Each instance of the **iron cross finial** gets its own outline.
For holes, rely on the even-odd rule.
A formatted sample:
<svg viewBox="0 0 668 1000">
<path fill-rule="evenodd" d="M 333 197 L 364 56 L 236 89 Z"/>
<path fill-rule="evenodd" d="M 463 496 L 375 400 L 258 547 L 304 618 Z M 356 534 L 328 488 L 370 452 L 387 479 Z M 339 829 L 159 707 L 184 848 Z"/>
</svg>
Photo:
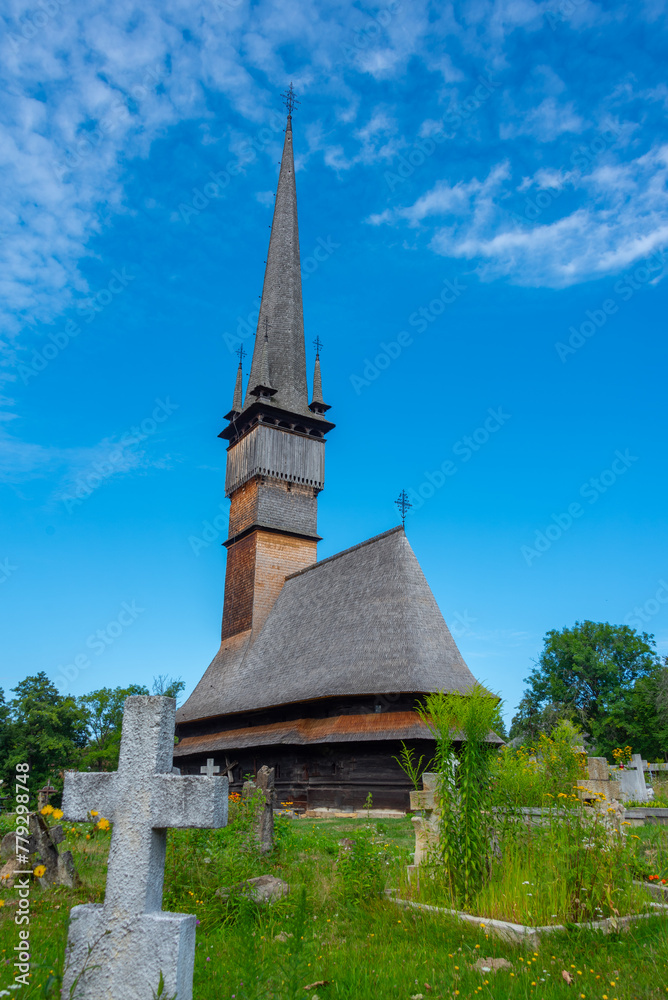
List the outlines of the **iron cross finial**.
<svg viewBox="0 0 668 1000">
<path fill-rule="evenodd" d="M 319 358 L 319 354 L 322 349 L 323 345 L 318 336 L 317 336 L 313 343 L 316 350 L 316 358 Z"/>
<path fill-rule="evenodd" d="M 400 511 L 402 519 L 402 526 L 405 526 L 405 520 L 407 512 L 413 505 L 409 500 L 406 491 L 402 489 L 395 503 Z"/>
<path fill-rule="evenodd" d="M 292 82 L 291 82 L 287 91 L 280 96 L 284 99 L 284 103 L 288 111 L 288 117 L 291 118 L 294 107 L 301 103 L 296 98 Z"/>
<path fill-rule="evenodd" d="M 235 352 L 239 358 L 239 366 L 241 367 L 243 362 L 243 358 L 246 357 L 247 353 L 244 348 L 242 343 Z"/>
</svg>

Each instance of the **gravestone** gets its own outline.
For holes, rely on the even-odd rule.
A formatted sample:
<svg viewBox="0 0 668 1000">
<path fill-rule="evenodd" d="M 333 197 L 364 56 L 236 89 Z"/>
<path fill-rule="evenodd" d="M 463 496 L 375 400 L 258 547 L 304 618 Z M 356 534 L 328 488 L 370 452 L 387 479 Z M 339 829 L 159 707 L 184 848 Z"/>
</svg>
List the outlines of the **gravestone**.
<svg viewBox="0 0 668 1000">
<path fill-rule="evenodd" d="M 259 790 L 262 796 L 262 802 L 258 804 L 258 813 L 255 820 L 254 829 L 255 838 L 261 853 L 269 853 L 273 848 L 274 821 L 273 814 L 273 806 L 275 775 L 275 769 L 263 765 L 258 771 L 254 780 L 249 779 L 244 782 L 242 788 L 242 797 L 247 800 L 254 797 Z"/>
<path fill-rule="evenodd" d="M 410 791 L 410 809 L 421 812 L 421 816 L 412 816 L 415 838 L 414 867 L 419 866 L 426 857 L 437 849 L 438 845 L 439 823 L 440 816 L 436 799 L 438 775 L 426 772 L 422 774 L 423 791 Z"/>
<path fill-rule="evenodd" d="M 174 741 L 175 699 L 159 696 L 132 696 L 125 701 L 119 763 L 117 772 L 97 773 L 66 772 L 62 811 L 68 819 L 84 821 L 93 808 L 113 823 L 104 903 L 75 906 L 71 913 L 62 989 L 62 998 L 69 998 L 75 987 L 77 1000 L 148 1000 L 157 994 L 161 975 L 164 983 L 163 995 L 170 1000 L 192 1000 L 196 916 L 161 911 L 167 828 L 220 828 L 227 822 L 227 780 L 205 776 L 177 775 L 171 771 Z"/>
<path fill-rule="evenodd" d="M 619 769 L 617 775 L 620 790 L 619 797 L 624 801 L 636 801 L 647 802 L 650 798 L 645 780 L 642 756 L 635 753 L 631 758 L 630 763 Z"/>
<path fill-rule="evenodd" d="M 587 778 L 579 780 L 578 785 L 581 790 L 580 797 L 584 799 L 593 798 L 597 795 L 602 796 L 608 801 L 618 798 L 619 792 L 618 782 L 611 777 L 610 767 L 605 757 L 587 757 Z"/>
<path fill-rule="evenodd" d="M 274 842 L 274 819 L 273 808 L 275 777 L 275 769 L 265 765 L 259 769 L 256 779 L 257 786 L 262 792 L 264 799 L 264 804 L 258 818 L 256 830 L 260 853 L 269 853 L 273 850 Z"/>
<path fill-rule="evenodd" d="M 71 888 L 76 888 L 81 883 L 75 867 L 71 851 L 66 851 L 60 854 L 57 847 L 65 838 L 61 826 L 49 827 L 40 813 L 30 813 L 29 818 L 30 837 L 29 842 L 29 851 L 37 854 L 46 871 L 39 881 L 42 886 L 47 887 L 61 885 Z"/>
</svg>

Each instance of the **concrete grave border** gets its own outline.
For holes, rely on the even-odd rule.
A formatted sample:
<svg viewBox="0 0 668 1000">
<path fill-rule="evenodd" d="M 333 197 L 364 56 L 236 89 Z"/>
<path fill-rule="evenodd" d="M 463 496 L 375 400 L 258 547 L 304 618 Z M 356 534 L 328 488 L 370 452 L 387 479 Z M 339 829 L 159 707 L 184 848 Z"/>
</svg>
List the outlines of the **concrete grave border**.
<svg viewBox="0 0 668 1000">
<path fill-rule="evenodd" d="M 452 909 L 402 899 L 388 895 L 389 901 L 400 907 L 420 910 L 453 916 L 460 920 L 477 926 L 490 932 L 507 941 L 517 943 L 538 939 L 541 935 L 574 929 L 585 929 L 600 930 L 604 933 L 610 933 L 627 928 L 633 921 L 659 915 L 655 913 L 632 914 L 617 918 L 605 918 L 601 920 L 567 925 L 551 925 L 534 927 L 470 914 Z M 658 910 L 668 911 L 668 904 L 650 903 L 649 905 Z"/>
</svg>

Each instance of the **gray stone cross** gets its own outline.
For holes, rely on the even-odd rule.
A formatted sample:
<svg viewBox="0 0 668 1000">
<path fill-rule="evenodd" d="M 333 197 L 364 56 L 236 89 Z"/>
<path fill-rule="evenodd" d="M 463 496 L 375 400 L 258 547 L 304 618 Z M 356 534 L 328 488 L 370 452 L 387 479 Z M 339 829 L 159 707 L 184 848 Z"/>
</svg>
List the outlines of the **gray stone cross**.
<svg viewBox="0 0 668 1000">
<path fill-rule="evenodd" d="M 206 776 L 212 777 L 220 773 L 220 768 L 218 765 L 214 765 L 214 758 L 208 758 L 206 764 L 200 767 L 200 773 L 208 775 Z"/>
<path fill-rule="evenodd" d="M 157 992 L 162 973 L 165 997 L 191 1000 L 195 944 L 196 916 L 161 911 L 167 828 L 219 828 L 227 824 L 228 780 L 207 776 L 182 776 L 172 773 L 174 737 L 175 699 L 159 696 L 133 696 L 125 701 L 118 772 L 98 773 L 66 772 L 62 809 L 68 820 L 84 821 L 92 809 L 113 823 L 104 904 L 86 904 L 72 908 L 61 996 L 68 997 L 75 985 L 77 1000 L 147 1000 Z"/>
</svg>

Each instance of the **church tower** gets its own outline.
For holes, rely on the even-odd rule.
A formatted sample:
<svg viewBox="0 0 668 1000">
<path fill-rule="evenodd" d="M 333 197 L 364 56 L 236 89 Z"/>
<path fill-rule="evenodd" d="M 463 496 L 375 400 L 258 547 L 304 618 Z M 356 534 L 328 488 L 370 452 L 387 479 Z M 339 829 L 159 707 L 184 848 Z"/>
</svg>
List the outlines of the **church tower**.
<svg viewBox="0 0 668 1000">
<path fill-rule="evenodd" d="M 262 627 L 288 575 L 317 561 L 317 498 L 324 485 L 325 434 L 335 426 L 323 416 L 329 408 L 322 399 L 319 351 L 316 356 L 312 402 L 308 403 L 296 192 L 292 136 L 293 87 L 287 94 L 288 115 L 251 370 L 244 399 L 241 360 L 237 374 L 232 408 L 225 418 L 229 423 L 219 436 L 229 442 L 225 491 L 231 502 L 229 524 L 222 634 L 222 641 L 252 630 L 255 635 Z"/>
<path fill-rule="evenodd" d="M 403 529 L 399 526 L 317 562 L 317 501 L 324 484 L 325 436 L 332 429 L 322 391 L 319 337 L 315 339 L 316 355 L 310 403 L 307 385 L 292 128 L 293 87 L 287 95 L 288 116 L 257 330 L 249 379 L 244 391 L 241 354 L 227 426 L 220 436 L 228 443 L 225 493 L 231 500 L 221 645 L 193 692 L 177 712 L 177 737 L 174 758 L 184 773 L 198 774 L 210 757 L 238 792 L 244 777 L 264 764 L 274 768 L 277 801 L 290 800 L 299 809 L 330 807 L 358 810 L 372 791 L 375 808 L 407 809 L 410 783 L 396 761 L 405 743 L 426 760 L 434 754 L 434 739 L 416 711 L 428 692 L 469 690 L 476 683 L 453 640 Z"/>
</svg>

